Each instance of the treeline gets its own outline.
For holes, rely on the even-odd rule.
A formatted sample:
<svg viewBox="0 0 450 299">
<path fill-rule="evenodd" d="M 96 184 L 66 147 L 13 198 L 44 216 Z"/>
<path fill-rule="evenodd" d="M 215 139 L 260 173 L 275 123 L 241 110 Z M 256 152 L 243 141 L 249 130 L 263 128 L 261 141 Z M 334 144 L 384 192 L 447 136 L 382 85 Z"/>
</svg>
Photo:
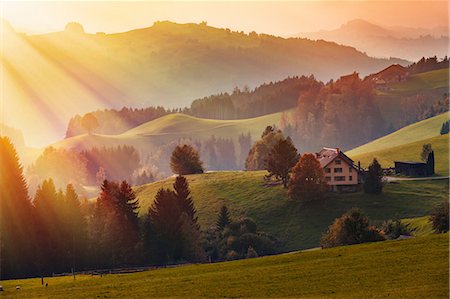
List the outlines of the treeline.
<svg viewBox="0 0 450 299">
<path fill-rule="evenodd" d="M 309 90 L 311 84 L 316 81 L 313 76 L 308 77 L 303 76 L 299 77 L 289 77 L 284 80 L 261 85 L 252 90 L 245 86 L 241 91 L 237 86 L 231 94 L 225 93 L 214 95 L 193 101 L 189 109 L 182 111 L 188 114 L 198 117 L 216 119 L 238 119 L 256 117 L 289 109 L 295 107 L 300 93 Z"/>
<path fill-rule="evenodd" d="M 55 184 L 58 188 L 62 188 L 68 184 L 72 184 L 77 191 L 81 191 L 84 185 L 99 185 L 106 179 L 119 181 L 124 180 L 135 183 L 144 184 L 152 182 L 156 179 L 158 173 L 154 173 L 155 169 L 141 163 L 139 152 L 132 146 L 123 145 L 115 147 L 94 147 L 80 152 L 73 149 L 68 149 L 48 147 L 27 170 L 27 174 L 30 191 L 34 192 L 39 182 L 45 179 L 53 178 Z"/>
<path fill-rule="evenodd" d="M 294 117 L 290 122 L 282 124 L 281 129 L 306 151 L 313 151 L 328 144 L 342 148 L 352 148 L 384 135 L 388 129 L 376 103 L 374 90 L 369 82 L 361 80 L 357 74 L 343 77 L 335 82 L 331 81 L 326 84 L 316 81 L 308 91 L 300 95 Z"/>
<path fill-rule="evenodd" d="M 101 190 L 96 201 L 80 200 L 72 185 L 67 185 L 64 191 L 57 189 L 50 178 L 39 185 L 33 200 L 29 197 L 27 187 L 16 151 L 9 139 L 1 137 L 0 142 L 0 184 L 1 189 L 0 212 L 0 265 L 2 270 L 0 279 L 37 276 L 48 276 L 57 273 L 95 269 L 108 269 L 120 267 L 159 265 L 182 262 L 200 262 L 235 259 L 275 253 L 279 243 L 276 238 L 258 231 L 254 222 L 247 218 L 232 221 L 228 212 L 225 220 L 222 212 L 218 214 L 217 224 L 205 231 L 201 231 L 189 185 L 184 176 L 176 177 L 172 189 L 160 188 L 150 208 L 143 216 L 139 217 L 139 201 L 127 181 L 117 182 L 104 180 L 101 185 Z M 186 163 L 181 156 L 179 163 Z"/>
<path fill-rule="evenodd" d="M 66 133 L 66 138 L 88 133 L 92 133 L 112 135 L 120 134 L 143 123 L 150 121 L 170 113 L 173 112 L 162 107 L 158 106 L 159 107 L 151 107 L 136 109 L 124 107 L 120 110 L 112 109 L 99 110 L 89 113 L 93 115 L 99 124 L 90 132 L 88 130 L 83 124 L 83 116 L 77 115 L 70 119 Z"/>
<path fill-rule="evenodd" d="M 417 62 L 413 63 L 412 64 L 408 66 L 408 70 L 412 73 L 410 74 L 415 74 L 425 72 L 442 69 L 449 68 L 450 66 L 450 62 L 447 56 L 446 56 L 441 60 L 437 60 L 439 59 L 436 56 L 427 58 L 423 57 Z"/>
</svg>

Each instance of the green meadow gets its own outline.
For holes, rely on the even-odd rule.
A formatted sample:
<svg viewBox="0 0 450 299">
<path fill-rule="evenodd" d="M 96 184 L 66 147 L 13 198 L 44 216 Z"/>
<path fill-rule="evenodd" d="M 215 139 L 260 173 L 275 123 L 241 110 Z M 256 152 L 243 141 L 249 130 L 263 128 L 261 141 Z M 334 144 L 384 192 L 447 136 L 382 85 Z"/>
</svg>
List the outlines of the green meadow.
<svg viewBox="0 0 450 299">
<path fill-rule="evenodd" d="M 141 298 L 145 297 L 222 298 L 252 297 L 345 298 L 448 298 L 449 286 L 448 264 L 449 260 L 448 234 L 440 234 L 399 241 L 387 241 L 304 252 L 299 252 L 237 261 L 198 265 L 191 265 L 147 271 L 138 273 L 100 276 L 78 275 L 75 282 L 71 276 L 64 277 L 46 278 L 49 287 L 41 286 L 40 278 L 7 281 L 3 282 L 4 291 L 0 297 L 33 298 L 39 297 L 50 298 Z M 20 290 L 15 289 L 16 285 L 20 285 Z"/>
</svg>

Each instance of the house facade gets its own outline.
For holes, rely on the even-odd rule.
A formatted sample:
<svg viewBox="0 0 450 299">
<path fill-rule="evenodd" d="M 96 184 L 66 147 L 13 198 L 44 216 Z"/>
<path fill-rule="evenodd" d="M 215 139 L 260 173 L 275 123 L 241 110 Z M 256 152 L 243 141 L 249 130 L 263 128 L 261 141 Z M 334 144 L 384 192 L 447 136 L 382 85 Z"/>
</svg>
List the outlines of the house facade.
<svg viewBox="0 0 450 299">
<path fill-rule="evenodd" d="M 323 148 L 320 152 L 316 153 L 316 157 L 320 163 L 323 169 L 326 182 L 328 185 L 331 191 L 335 191 L 350 192 L 358 190 L 360 180 L 358 167 L 355 166 L 353 160 L 348 157 L 338 148 Z"/>
</svg>

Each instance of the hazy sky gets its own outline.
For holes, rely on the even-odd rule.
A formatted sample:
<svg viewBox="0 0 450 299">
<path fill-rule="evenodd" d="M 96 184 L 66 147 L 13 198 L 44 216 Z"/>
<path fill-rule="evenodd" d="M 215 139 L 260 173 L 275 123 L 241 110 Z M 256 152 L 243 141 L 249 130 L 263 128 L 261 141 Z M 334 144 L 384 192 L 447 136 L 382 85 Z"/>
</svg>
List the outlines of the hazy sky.
<svg viewBox="0 0 450 299">
<path fill-rule="evenodd" d="M 225 27 L 235 30 L 254 31 L 286 36 L 301 32 L 316 31 L 323 29 L 333 29 L 350 20 L 357 18 L 362 18 L 381 25 L 396 25 L 412 27 L 431 27 L 448 25 L 448 1 L 442 1 L 305 1 L 275 2 L 237 1 L 229 2 L 213 1 L 193 2 L 189 1 L 167 2 L 146 1 L 134 2 L 127 1 L 75 2 L 43 2 L 39 1 L 21 2 L 2 2 L 2 14 L 17 30 L 32 33 L 42 33 L 62 30 L 66 23 L 73 21 L 80 22 L 87 32 L 95 33 L 99 31 L 108 33 L 125 31 L 136 28 L 148 27 L 156 20 L 169 20 L 182 23 L 207 21 L 210 26 Z"/>
</svg>

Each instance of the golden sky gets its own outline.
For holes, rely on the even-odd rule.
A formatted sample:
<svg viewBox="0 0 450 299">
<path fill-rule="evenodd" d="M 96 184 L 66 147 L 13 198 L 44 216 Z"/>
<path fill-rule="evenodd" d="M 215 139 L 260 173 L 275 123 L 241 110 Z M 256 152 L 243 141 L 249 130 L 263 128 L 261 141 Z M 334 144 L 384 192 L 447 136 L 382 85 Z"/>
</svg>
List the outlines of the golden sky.
<svg viewBox="0 0 450 299">
<path fill-rule="evenodd" d="M 17 30 L 29 33 L 42 33 L 62 30 L 66 23 L 73 21 L 80 22 L 88 33 L 103 32 L 109 33 L 126 31 L 137 28 L 148 27 L 156 20 L 168 20 L 182 23 L 207 21 L 209 25 L 237 30 L 262 32 L 278 35 L 287 36 L 301 32 L 316 31 L 323 29 L 333 29 L 350 20 L 360 18 L 382 25 L 393 26 L 424 27 L 448 26 L 448 1 L 296 1 L 282 2 L 266 1 L 262 2 L 254 1 L 202 1 L 198 2 L 184 1 L 171 2 L 143 1 L 105 1 L 95 2 L 91 1 L 81 2 L 58 1 L 52 2 L 31 1 L 25 2 L 11 1 L 2 3 L 2 14 Z"/>
</svg>

